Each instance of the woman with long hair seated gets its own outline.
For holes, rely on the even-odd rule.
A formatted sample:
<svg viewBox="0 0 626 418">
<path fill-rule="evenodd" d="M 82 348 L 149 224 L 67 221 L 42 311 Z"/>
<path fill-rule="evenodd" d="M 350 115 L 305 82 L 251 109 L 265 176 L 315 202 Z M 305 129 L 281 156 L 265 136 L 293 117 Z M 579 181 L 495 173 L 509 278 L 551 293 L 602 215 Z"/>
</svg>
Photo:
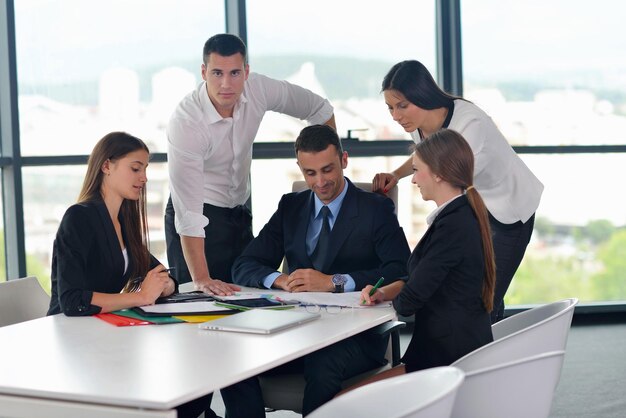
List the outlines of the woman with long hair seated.
<svg viewBox="0 0 626 418">
<path fill-rule="evenodd" d="M 102 138 L 96 145 L 89 158 L 86 175 L 77 202 L 67 210 L 61 222 L 54 242 L 52 264 L 52 294 L 48 316 L 62 312 L 69 316 L 90 315 L 138 306 L 153 304 L 159 296 L 167 296 L 176 291 L 177 283 L 167 274 L 165 267 L 148 251 L 148 228 L 146 220 L 146 172 L 150 152 L 143 141 L 124 132 L 112 132 Z"/>
<path fill-rule="evenodd" d="M 153 304 L 159 296 L 168 296 L 177 291 L 177 284 L 168 274 L 165 267 L 148 251 L 148 228 L 146 220 L 146 171 L 149 159 L 149 149 L 142 140 L 123 132 L 112 132 L 103 137 L 96 145 L 89 158 L 87 171 L 77 203 L 68 208 L 60 224 L 53 247 L 52 274 L 52 294 L 48 315 L 63 313 L 69 316 L 84 316 L 138 306 Z M 177 416 L 187 418 L 196 417 L 209 407 L 211 399 L 210 394 L 177 407 Z"/>
<path fill-rule="evenodd" d="M 370 296 L 372 285 L 365 287 L 361 294 L 364 304 L 371 305 L 385 301 L 393 301 L 393 307 L 402 316 L 415 316 L 413 337 L 402 359 L 403 364 L 389 370 L 364 383 L 427 368 L 448 365 L 468 353 L 492 341 L 490 314 L 492 309 L 495 280 L 495 266 L 488 215 L 482 198 L 473 186 L 474 158 L 471 148 L 460 134 L 451 130 L 443 129 L 416 145 L 412 156 L 413 182 L 420 190 L 423 199 L 435 201 L 438 208 L 427 217 L 428 228 L 408 260 L 408 280 L 394 282 L 377 290 Z"/>
</svg>

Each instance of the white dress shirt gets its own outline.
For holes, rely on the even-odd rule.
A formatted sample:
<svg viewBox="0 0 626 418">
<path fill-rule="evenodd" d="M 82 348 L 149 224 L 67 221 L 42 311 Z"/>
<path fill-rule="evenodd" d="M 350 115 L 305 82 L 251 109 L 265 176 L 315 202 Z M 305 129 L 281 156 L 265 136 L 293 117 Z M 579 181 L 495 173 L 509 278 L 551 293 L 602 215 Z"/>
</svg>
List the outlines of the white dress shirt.
<svg viewBox="0 0 626 418">
<path fill-rule="evenodd" d="M 249 175 L 252 156 L 252 144 L 264 115 L 266 111 L 274 111 L 307 120 L 309 124 L 321 124 L 330 119 L 334 109 L 327 100 L 303 88 L 284 81 L 275 80 L 259 74 L 250 73 L 242 94 L 234 109 L 233 117 L 222 118 L 209 99 L 205 81 L 182 100 L 174 111 L 167 128 L 168 148 L 168 164 L 171 196 L 175 212 L 175 229 L 181 236 L 204 237 L 204 227 L 210 222 L 203 214 L 203 204 L 207 203 L 215 206 L 230 208 L 244 204 L 250 195 Z"/>
<path fill-rule="evenodd" d="M 482 197 L 489 212 L 501 223 L 510 224 L 520 221 L 525 223 L 537 210 L 544 186 L 535 176 L 515 152 L 489 116 L 477 106 L 467 101 L 456 99 L 454 103 L 454 110 L 448 128 L 459 132 L 468 142 L 474 154 L 475 159 L 474 176 L 474 185 Z M 421 140 L 417 130 L 410 134 L 416 143 Z"/>
</svg>

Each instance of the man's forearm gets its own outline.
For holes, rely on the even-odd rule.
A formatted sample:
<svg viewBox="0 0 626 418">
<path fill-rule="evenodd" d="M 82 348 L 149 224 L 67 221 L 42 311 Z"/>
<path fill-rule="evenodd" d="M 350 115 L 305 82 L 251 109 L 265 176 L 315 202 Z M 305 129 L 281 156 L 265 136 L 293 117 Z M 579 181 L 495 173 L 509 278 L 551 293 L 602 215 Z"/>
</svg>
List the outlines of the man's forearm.
<svg viewBox="0 0 626 418">
<path fill-rule="evenodd" d="M 181 235 L 181 245 L 186 263 L 194 283 L 203 282 L 210 278 L 210 272 L 209 272 L 204 251 L 204 238 L 200 237 L 190 237 Z"/>
</svg>

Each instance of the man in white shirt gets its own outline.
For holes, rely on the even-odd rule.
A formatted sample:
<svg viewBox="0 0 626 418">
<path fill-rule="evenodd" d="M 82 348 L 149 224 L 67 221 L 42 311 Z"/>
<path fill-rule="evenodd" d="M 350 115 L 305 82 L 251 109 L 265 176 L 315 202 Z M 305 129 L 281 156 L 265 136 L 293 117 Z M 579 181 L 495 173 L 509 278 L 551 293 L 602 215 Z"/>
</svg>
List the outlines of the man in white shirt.
<svg viewBox="0 0 626 418">
<path fill-rule="evenodd" d="M 327 100 L 301 87 L 249 72 L 245 44 L 236 35 L 219 34 L 210 38 L 204 45 L 202 71 L 203 82 L 180 102 L 169 122 L 167 130 L 168 144 L 168 162 L 171 196 L 166 209 L 165 224 L 169 267 L 175 267 L 175 276 L 181 284 L 193 280 L 197 289 L 221 295 L 230 294 L 239 288 L 231 283 L 231 265 L 252 239 L 251 214 L 245 203 L 251 194 L 249 176 L 252 154 L 252 143 L 266 111 L 274 111 L 307 120 L 311 124 L 326 124 L 335 128 L 333 108 Z"/>
</svg>

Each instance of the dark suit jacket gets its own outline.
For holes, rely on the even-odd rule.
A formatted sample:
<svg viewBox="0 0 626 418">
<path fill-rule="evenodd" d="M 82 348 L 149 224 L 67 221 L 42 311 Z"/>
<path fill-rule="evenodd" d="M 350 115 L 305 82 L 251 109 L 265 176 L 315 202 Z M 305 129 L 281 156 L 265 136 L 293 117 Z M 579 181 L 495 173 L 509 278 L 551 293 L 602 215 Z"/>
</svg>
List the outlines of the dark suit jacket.
<svg viewBox="0 0 626 418">
<path fill-rule="evenodd" d="M 346 178 L 348 189 L 331 233 L 329 255 L 322 272 L 326 274 L 350 274 L 355 281 L 357 291 L 369 284 L 374 284 L 381 276 L 385 277 L 387 283 L 406 277 L 406 263 L 410 252 L 404 233 L 395 216 L 393 202 L 389 199 L 377 194 L 366 192 L 356 187 Z M 283 195 L 277 210 L 255 239 L 248 246 L 236 261 L 233 267 L 233 279 L 236 284 L 254 287 L 263 287 L 262 280 L 268 275 L 277 270 L 285 256 L 290 272 L 304 268 L 313 268 L 312 263 L 306 251 L 306 235 L 313 206 L 313 193 L 309 190 Z"/>
<path fill-rule="evenodd" d="M 408 266 L 409 274 L 407 283 L 393 302 L 393 306 L 399 314 L 406 316 L 415 315 L 415 325 L 412 339 L 403 358 L 407 371 L 411 371 L 449 364 L 477 348 L 493 340 L 490 319 L 482 301 L 482 285 L 485 272 L 481 238 L 478 223 L 466 197 L 462 196 L 449 203 L 438 215 L 412 253 Z"/>
<path fill-rule="evenodd" d="M 61 222 L 54 242 L 52 262 L 52 293 L 48 315 L 64 312 L 68 316 L 92 315 L 100 312 L 101 307 L 91 304 L 92 292 L 111 293 L 119 293 L 127 283 L 132 267 L 132 260 L 129 253 L 129 265 L 126 273 L 124 273 L 124 257 L 110 215 L 103 201 L 99 200 L 72 205 L 66 212 Z M 151 255 L 150 269 L 156 267 L 160 262 Z"/>
</svg>

